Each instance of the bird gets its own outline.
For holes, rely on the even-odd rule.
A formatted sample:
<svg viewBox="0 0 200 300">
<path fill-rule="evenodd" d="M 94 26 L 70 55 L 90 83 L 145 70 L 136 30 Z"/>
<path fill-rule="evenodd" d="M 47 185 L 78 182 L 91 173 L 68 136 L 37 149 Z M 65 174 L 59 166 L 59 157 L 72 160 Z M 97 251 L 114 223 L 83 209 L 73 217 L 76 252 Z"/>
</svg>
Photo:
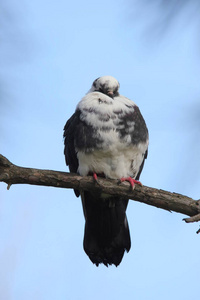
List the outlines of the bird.
<svg viewBox="0 0 200 300">
<path fill-rule="evenodd" d="M 94 80 L 91 88 L 78 104 L 74 113 L 65 124 L 64 129 L 64 150 L 65 160 L 70 172 L 84 176 L 91 175 L 98 184 L 98 177 L 103 177 L 109 179 L 117 179 L 121 182 L 128 181 L 132 190 L 135 184 L 141 184 L 139 180 L 148 151 L 149 135 L 147 127 L 143 117 L 137 105 L 129 99 L 119 94 L 119 84 L 118 80 L 111 76 L 103 76 Z M 125 196 L 117 196 L 109 195 L 104 193 L 80 190 L 75 190 L 76 197 L 81 196 L 82 203 L 85 220 L 83 247 L 90 260 L 97 266 L 104 264 L 105 266 L 114 265 L 117 267 L 121 262 L 125 252 L 129 252 L 131 245 L 131 241 L 129 227 L 126 212 L 129 199 Z"/>
</svg>

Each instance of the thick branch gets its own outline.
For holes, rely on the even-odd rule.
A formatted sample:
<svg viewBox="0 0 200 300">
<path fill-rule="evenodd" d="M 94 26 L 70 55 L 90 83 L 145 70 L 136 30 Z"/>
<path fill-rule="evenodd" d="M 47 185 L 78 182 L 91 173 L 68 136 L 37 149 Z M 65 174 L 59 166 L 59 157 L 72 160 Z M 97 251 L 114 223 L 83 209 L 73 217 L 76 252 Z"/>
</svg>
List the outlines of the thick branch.
<svg viewBox="0 0 200 300">
<path fill-rule="evenodd" d="M 0 154 L 0 181 L 7 183 L 9 188 L 12 184 L 26 184 L 48 186 L 64 188 L 71 188 L 81 190 L 86 190 L 106 193 L 112 195 L 124 196 L 130 199 L 170 211 L 178 212 L 193 217 L 184 219 L 187 222 L 200 221 L 200 200 L 196 201 L 191 198 L 182 195 L 144 186 L 140 187 L 137 184 L 132 192 L 126 184 L 120 184 L 115 180 L 111 180 L 100 178 L 98 178 L 99 184 L 94 183 L 93 178 L 88 176 L 84 177 L 79 176 L 76 174 L 47 170 L 20 167 L 13 164 L 6 158 Z"/>
</svg>

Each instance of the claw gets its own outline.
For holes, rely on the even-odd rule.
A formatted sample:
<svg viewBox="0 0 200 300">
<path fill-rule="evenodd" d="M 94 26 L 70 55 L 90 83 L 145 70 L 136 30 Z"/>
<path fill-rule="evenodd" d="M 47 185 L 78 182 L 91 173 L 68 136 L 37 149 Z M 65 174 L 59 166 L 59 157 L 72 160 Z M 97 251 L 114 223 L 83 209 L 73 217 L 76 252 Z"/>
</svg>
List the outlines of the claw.
<svg viewBox="0 0 200 300">
<path fill-rule="evenodd" d="M 120 182 L 128 181 L 130 184 L 131 185 L 131 189 L 133 189 L 135 184 L 137 184 L 141 186 L 142 186 L 142 183 L 141 182 L 130 177 L 124 177 L 120 179 Z"/>
<path fill-rule="evenodd" d="M 97 174 L 94 172 L 93 175 L 94 182 L 100 185 L 100 183 L 99 183 Z"/>
<path fill-rule="evenodd" d="M 98 182 L 98 178 L 96 173 L 93 173 L 93 178 L 95 182 Z"/>
</svg>

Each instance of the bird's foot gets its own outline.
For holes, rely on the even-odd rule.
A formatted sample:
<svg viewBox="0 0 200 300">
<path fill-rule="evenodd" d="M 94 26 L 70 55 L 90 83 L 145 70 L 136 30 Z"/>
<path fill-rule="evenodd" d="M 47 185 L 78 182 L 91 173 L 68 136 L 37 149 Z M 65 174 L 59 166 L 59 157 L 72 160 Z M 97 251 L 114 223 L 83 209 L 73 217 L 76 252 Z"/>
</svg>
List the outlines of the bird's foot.
<svg viewBox="0 0 200 300">
<path fill-rule="evenodd" d="M 125 181 L 129 182 L 132 190 L 134 189 L 134 185 L 137 184 L 141 186 L 142 186 L 142 183 L 140 181 L 136 180 L 131 177 L 123 177 L 120 179 L 120 183 L 124 182 Z"/>
<path fill-rule="evenodd" d="M 100 184 L 98 180 L 98 177 L 96 173 L 94 171 L 93 176 L 93 178 L 95 183 Z"/>
<path fill-rule="evenodd" d="M 93 178 L 96 183 L 98 180 L 97 174 L 95 173 L 93 173 Z"/>
<path fill-rule="evenodd" d="M 89 172 L 88 175 L 93 177 L 94 182 L 100 185 L 98 178 L 99 177 L 105 178 L 105 175 L 102 173 L 98 173 L 98 174 L 94 172 Z"/>
</svg>

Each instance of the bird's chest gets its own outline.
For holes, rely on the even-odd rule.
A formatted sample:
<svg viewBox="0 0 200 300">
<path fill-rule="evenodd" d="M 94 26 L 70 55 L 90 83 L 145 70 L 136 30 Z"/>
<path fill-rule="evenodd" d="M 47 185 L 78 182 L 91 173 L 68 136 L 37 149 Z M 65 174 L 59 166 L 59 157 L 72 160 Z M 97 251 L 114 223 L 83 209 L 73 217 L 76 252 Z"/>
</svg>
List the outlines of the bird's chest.
<svg viewBox="0 0 200 300">
<path fill-rule="evenodd" d="M 126 108 L 117 105 L 117 103 L 113 104 L 113 102 L 106 102 L 102 104 L 97 104 L 93 103 L 93 106 L 89 107 L 85 106 L 81 108 L 80 121 L 76 129 L 75 137 L 75 146 L 77 150 L 83 150 L 86 152 L 91 152 L 98 149 L 104 151 L 109 152 L 113 152 L 116 148 L 120 151 L 124 148 L 131 144 L 132 140 L 132 134 L 134 130 L 135 123 L 133 114 L 134 108 L 129 109 L 129 114 L 127 114 Z"/>
<path fill-rule="evenodd" d="M 113 145 L 103 150 L 99 150 L 97 149 L 91 152 L 78 151 L 77 155 L 79 163 L 78 172 L 79 170 L 80 175 L 84 176 L 94 172 L 98 174 L 104 174 L 108 178 L 116 179 L 124 177 L 131 177 L 135 178 L 139 170 L 141 164 L 143 160 L 144 156 L 142 147 L 131 146 L 123 148 L 121 144 L 119 148 L 117 145 Z"/>
<path fill-rule="evenodd" d="M 75 145 L 79 166 L 78 171 L 80 175 L 84 176 L 91 172 L 99 173 L 99 174 L 103 173 L 106 177 L 115 179 L 130 176 L 134 178 L 137 174 L 144 157 L 147 145 L 142 140 L 140 143 L 140 134 L 138 131 L 135 120 L 137 115 L 136 107 L 125 104 L 117 100 L 113 101 L 109 100 L 110 101 L 102 103 L 100 102 L 96 103 L 94 102 L 88 106 L 84 102 L 80 109 L 81 109 L 80 120 L 81 121 L 77 130 Z M 138 136 L 139 138 L 136 143 L 134 138 Z"/>
</svg>

